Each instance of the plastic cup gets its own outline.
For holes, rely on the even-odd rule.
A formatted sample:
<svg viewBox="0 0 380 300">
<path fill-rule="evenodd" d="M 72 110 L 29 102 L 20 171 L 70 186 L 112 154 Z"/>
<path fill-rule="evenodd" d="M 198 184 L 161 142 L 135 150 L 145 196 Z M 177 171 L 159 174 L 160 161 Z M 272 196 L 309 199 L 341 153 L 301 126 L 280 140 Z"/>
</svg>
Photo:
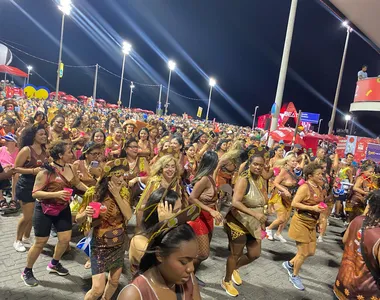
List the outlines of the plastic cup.
<svg viewBox="0 0 380 300">
<path fill-rule="evenodd" d="M 92 217 L 93 218 L 97 218 L 99 217 L 101 204 L 100 202 L 90 202 L 89 205 L 90 206 L 94 209 L 94 213 Z"/>
<path fill-rule="evenodd" d="M 261 238 L 262 240 L 268 237 L 267 236 L 267 235 L 265 230 L 261 230 Z"/>
<path fill-rule="evenodd" d="M 69 188 L 64 188 L 64 191 L 66 191 L 70 193 L 70 196 L 67 197 L 66 200 L 69 201 L 72 195 L 73 191 L 73 189 Z"/>
<path fill-rule="evenodd" d="M 304 179 L 300 179 L 298 183 L 299 186 L 303 185 L 305 182 L 305 180 Z"/>
<path fill-rule="evenodd" d="M 323 202 L 321 202 L 318 204 L 319 208 L 324 209 L 328 208 L 327 207 L 327 204 Z"/>
</svg>

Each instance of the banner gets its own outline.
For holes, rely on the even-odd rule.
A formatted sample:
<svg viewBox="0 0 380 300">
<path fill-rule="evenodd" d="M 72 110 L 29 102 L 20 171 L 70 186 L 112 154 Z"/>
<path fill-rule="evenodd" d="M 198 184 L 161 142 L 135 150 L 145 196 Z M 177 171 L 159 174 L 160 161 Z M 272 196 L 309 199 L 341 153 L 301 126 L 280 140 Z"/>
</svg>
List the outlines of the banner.
<svg viewBox="0 0 380 300">
<path fill-rule="evenodd" d="M 297 111 L 293 103 L 291 102 L 287 104 L 285 111 L 284 110 L 284 106 L 282 107 L 281 112 L 283 116 L 281 122 L 282 123 L 278 125 L 281 127 L 284 127 L 289 118 L 294 118 L 294 120 L 297 124 Z"/>
<path fill-rule="evenodd" d="M 367 148 L 366 155 L 366 159 L 369 159 L 375 161 L 376 163 L 380 163 L 380 146 L 379 144 L 375 144 L 369 143 Z"/>
<path fill-rule="evenodd" d="M 64 64 L 62 63 L 60 63 L 59 72 L 59 77 L 62 78 L 63 76 Z"/>
<path fill-rule="evenodd" d="M 307 122 L 313 124 L 318 124 L 319 122 L 320 114 L 306 112 L 302 112 L 301 115 L 301 121 L 303 122 Z"/>
<path fill-rule="evenodd" d="M 197 117 L 201 118 L 202 116 L 203 108 L 202 107 L 198 107 L 197 116 Z"/>
<path fill-rule="evenodd" d="M 347 136 L 347 141 L 345 150 L 345 154 L 350 153 L 355 154 L 356 146 L 358 137 L 354 136 Z"/>
<path fill-rule="evenodd" d="M 380 101 L 380 79 L 379 77 L 377 78 L 369 78 L 361 80 L 358 81 L 357 84 L 355 93 L 354 102 L 376 102 Z"/>
</svg>

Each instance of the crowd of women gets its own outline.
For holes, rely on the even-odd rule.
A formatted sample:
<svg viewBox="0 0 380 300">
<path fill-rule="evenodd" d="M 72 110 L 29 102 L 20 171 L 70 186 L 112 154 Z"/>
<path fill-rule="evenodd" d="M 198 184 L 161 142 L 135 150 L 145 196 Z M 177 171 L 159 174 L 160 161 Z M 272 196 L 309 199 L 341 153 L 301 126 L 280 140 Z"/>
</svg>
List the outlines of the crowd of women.
<svg viewBox="0 0 380 300">
<path fill-rule="evenodd" d="M 12 197 L 9 203 L 0 192 L 0 209 L 8 214 L 21 208 L 22 212 L 15 235 L 14 249 L 23 253 L 29 243 L 25 268 L 21 276 L 26 285 L 35 286 L 39 284 L 32 270 L 51 234 L 57 235 L 58 241 L 47 271 L 63 276 L 70 273 L 60 262 L 62 255 L 69 250 L 73 224 L 78 224 L 84 236 L 84 249 L 89 257 L 84 267 L 91 268 L 92 286 L 84 299 L 110 299 L 117 289 L 125 258 L 129 260 L 133 281 L 121 291 L 117 299 L 201 299 L 199 287 L 208 284 L 196 276 L 200 264 L 210 256 L 210 244 L 215 226 L 223 226 L 229 245 L 229 254 L 221 286 L 229 296 L 239 296 L 238 287 L 244 283 L 238 270 L 260 257 L 263 238 L 283 243 L 288 242 L 281 234 L 289 223 L 288 237 L 296 242 L 297 248 L 294 258 L 283 263 L 293 286 L 301 291 L 305 289 L 299 276 L 301 267 L 307 258 L 315 254 L 317 240 L 322 243 L 330 215 L 351 222 L 342 239 L 346 246 L 341 267 L 333 290 L 338 299 L 378 299 L 380 245 L 380 194 L 378 190 L 378 166 L 370 160 L 355 164 L 350 153 L 343 159 L 321 147 L 315 154 L 303 152 L 299 144 L 289 149 L 281 143 L 274 143 L 269 149 L 259 135 L 248 128 L 197 121 L 184 117 L 164 117 L 135 114 L 123 109 L 118 110 L 86 108 L 79 105 L 19 99 L 3 101 L 2 136 L 0 186 L 4 194 L 11 193 Z M 127 235 L 127 228 L 132 218 L 136 219 L 133 237 Z M 269 222 L 270 215 L 276 216 L 273 221 Z M 30 238 L 33 227 L 34 239 Z"/>
</svg>

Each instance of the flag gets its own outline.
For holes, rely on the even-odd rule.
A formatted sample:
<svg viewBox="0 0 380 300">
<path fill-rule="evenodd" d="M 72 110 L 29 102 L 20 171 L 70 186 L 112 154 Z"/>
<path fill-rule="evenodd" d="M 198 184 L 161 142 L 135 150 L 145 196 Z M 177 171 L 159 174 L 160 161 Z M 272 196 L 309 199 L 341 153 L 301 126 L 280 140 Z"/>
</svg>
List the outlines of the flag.
<svg viewBox="0 0 380 300">
<path fill-rule="evenodd" d="M 202 107 L 198 107 L 197 116 L 197 117 L 201 118 L 202 116 L 203 108 Z"/>
</svg>

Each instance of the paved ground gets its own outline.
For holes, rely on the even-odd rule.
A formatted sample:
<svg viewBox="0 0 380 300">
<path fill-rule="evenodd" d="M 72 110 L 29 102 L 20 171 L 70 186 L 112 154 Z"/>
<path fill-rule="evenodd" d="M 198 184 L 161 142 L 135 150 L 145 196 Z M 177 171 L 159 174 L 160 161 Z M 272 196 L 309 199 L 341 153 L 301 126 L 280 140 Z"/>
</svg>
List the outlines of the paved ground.
<svg viewBox="0 0 380 300">
<path fill-rule="evenodd" d="M 289 283 L 287 273 L 281 266 L 282 262 L 292 257 L 296 250 L 295 243 L 291 241 L 285 244 L 264 240 L 261 257 L 251 264 L 241 269 L 241 274 L 244 281 L 242 286 L 238 288 L 240 293 L 239 299 L 332 299 L 332 286 L 340 264 L 342 249 L 340 243 L 340 233 L 343 229 L 339 226 L 330 226 L 328 232 L 325 243 L 318 244 L 316 255 L 306 261 L 301 272 L 301 277 L 306 287 L 306 291 L 298 291 Z M 91 278 L 90 271 L 82 268 L 86 258 L 84 254 L 74 248 L 70 253 L 65 255 L 62 260 L 63 265 L 70 270 L 70 275 L 65 277 L 49 275 L 46 270 L 46 266 L 52 255 L 56 239 L 51 238 L 37 262 L 34 269 L 34 274 L 40 281 L 40 286 L 32 288 L 25 286 L 20 278 L 20 274 L 25 265 L 26 253 L 18 253 L 14 250 L 12 245 L 15 235 L 18 215 L 0 217 L 1 250 L 0 267 L 0 298 L 5 300 L 28 299 L 48 300 L 53 299 L 60 300 L 83 299 L 84 294 L 91 287 Z M 228 255 L 227 244 L 227 239 L 222 229 L 217 228 L 213 239 L 211 256 L 201 267 L 199 277 L 207 283 L 207 287 L 202 289 L 202 299 L 229 299 L 220 286 L 220 282 L 225 270 L 225 263 Z M 122 276 L 120 287 L 125 286 L 130 278 L 128 271 L 128 261 Z M 73 237 L 73 247 L 80 237 Z"/>
</svg>

